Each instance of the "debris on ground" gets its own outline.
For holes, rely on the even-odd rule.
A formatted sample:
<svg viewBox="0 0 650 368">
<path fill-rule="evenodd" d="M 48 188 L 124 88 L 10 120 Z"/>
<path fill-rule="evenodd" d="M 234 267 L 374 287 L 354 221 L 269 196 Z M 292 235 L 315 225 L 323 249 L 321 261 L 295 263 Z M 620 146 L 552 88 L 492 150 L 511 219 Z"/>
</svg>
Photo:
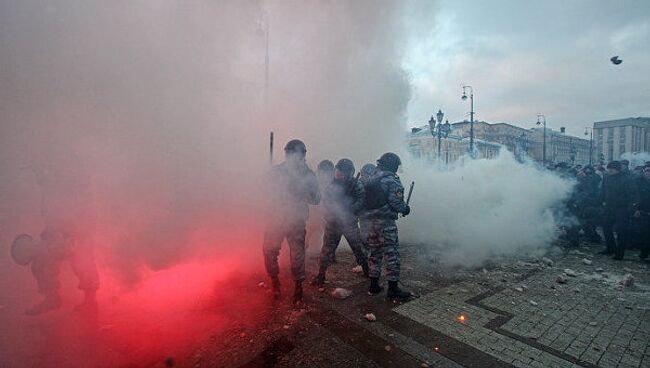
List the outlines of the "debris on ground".
<svg viewBox="0 0 650 368">
<path fill-rule="evenodd" d="M 558 275 L 556 279 L 556 282 L 560 284 L 564 284 L 567 283 L 568 280 L 566 276 L 562 275 Z"/>
<path fill-rule="evenodd" d="M 538 304 L 538 303 L 532 300 L 530 300 L 529 303 L 534 306 L 537 306 Z"/>
<path fill-rule="evenodd" d="M 519 292 L 523 292 L 524 291 L 522 287 L 515 287 L 514 290 Z"/>
<path fill-rule="evenodd" d="M 324 287 L 320 287 L 319 286 L 318 291 L 322 293 L 323 291 L 324 293 L 325 289 Z"/>
<path fill-rule="evenodd" d="M 331 294 L 333 298 L 340 299 L 345 299 L 351 296 L 352 294 L 352 290 L 347 289 L 343 288 L 335 288 L 332 292 Z"/>
<path fill-rule="evenodd" d="M 600 268 L 596 268 L 595 271 L 595 272 L 599 273 L 604 272 L 604 269 L 599 267 Z"/>
<path fill-rule="evenodd" d="M 588 265 L 592 265 L 592 261 L 586 258 L 583 258 L 582 261 L 583 264 Z"/>
<path fill-rule="evenodd" d="M 634 276 L 633 278 L 632 274 L 628 273 L 629 274 L 624 275 L 623 279 L 620 282 L 621 285 L 625 287 L 629 287 L 633 285 L 634 281 Z"/>
<path fill-rule="evenodd" d="M 577 272 L 571 269 L 567 269 L 569 268 L 565 269 L 564 270 L 564 274 L 571 277 L 577 277 Z"/>
<path fill-rule="evenodd" d="M 601 277 L 605 278 L 609 278 L 609 274 L 607 273 L 603 273 L 605 272 L 601 273 Z"/>
<path fill-rule="evenodd" d="M 590 322 L 589 325 L 592 326 L 596 326 L 599 324 L 596 322 Z"/>
<path fill-rule="evenodd" d="M 285 325 L 284 324 L 283 329 L 287 330 L 291 327 L 289 325 Z"/>
<path fill-rule="evenodd" d="M 389 345 L 387 345 L 383 348 L 388 352 L 390 352 L 392 349 L 393 348 Z"/>
<path fill-rule="evenodd" d="M 363 271 L 363 269 L 361 265 L 358 265 L 354 267 L 350 270 L 354 273 L 362 273 Z"/>
<path fill-rule="evenodd" d="M 483 268 L 482 270 L 483 274 L 488 274 L 488 273 L 487 269 Z"/>
<path fill-rule="evenodd" d="M 376 316 L 372 313 L 366 313 L 364 317 L 365 319 L 371 322 L 373 322 L 377 320 Z"/>
<path fill-rule="evenodd" d="M 544 258 L 541 258 L 542 263 L 543 263 L 547 266 L 553 266 L 554 262 L 550 259 L 546 257 L 542 257 Z"/>
</svg>

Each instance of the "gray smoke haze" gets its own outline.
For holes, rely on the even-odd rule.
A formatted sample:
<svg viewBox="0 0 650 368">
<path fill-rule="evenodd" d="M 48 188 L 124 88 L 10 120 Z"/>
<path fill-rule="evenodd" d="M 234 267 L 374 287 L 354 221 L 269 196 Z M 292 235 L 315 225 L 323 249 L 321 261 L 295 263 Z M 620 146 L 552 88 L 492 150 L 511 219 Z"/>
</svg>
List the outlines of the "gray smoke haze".
<svg viewBox="0 0 650 368">
<path fill-rule="evenodd" d="M 0 129 L 1 170 L 5 179 L 0 184 L 2 203 L 0 234 L 4 250 L 18 232 L 40 232 L 40 189 L 35 180 L 33 165 L 48 165 L 61 177 L 70 166 L 55 157 L 77 157 L 80 165 L 74 170 L 88 176 L 97 214 L 97 244 L 101 262 L 123 270 L 127 279 L 137 279 L 140 265 L 161 268 L 198 253 L 250 248 L 260 251 L 260 204 L 265 200 L 263 176 L 268 168 L 268 131 L 276 132 L 276 163 L 281 159 L 281 148 L 290 138 L 299 137 L 307 143 L 309 162 L 346 155 L 360 162 L 373 159 L 386 150 L 397 150 L 403 136 L 402 121 L 410 95 L 408 79 L 400 67 L 406 13 L 413 11 L 398 2 L 280 2 L 238 1 L 200 2 L 143 1 L 85 2 L 59 1 L 0 1 Z M 269 29 L 269 89 L 265 98 L 265 37 Z"/>
<path fill-rule="evenodd" d="M 502 256 L 542 254 L 558 236 L 557 227 L 570 221 L 561 210 L 563 201 L 567 199 L 574 185 L 574 181 L 566 180 L 529 162 L 522 164 L 516 161 L 511 153 L 503 149 L 498 158 L 491 160 L 470 160 L 460 161 L 448 170 L 443 170 L 421 162 L 413 162 L 412 175 L 417 184 L 413 195 L 412 214 L 404 220 L 400 230 L 401 237 L 404 241 L 417 243 L 440 252 L 442 262 L 448 265 L 475 267 L 488 260 Z"/>
</svg>

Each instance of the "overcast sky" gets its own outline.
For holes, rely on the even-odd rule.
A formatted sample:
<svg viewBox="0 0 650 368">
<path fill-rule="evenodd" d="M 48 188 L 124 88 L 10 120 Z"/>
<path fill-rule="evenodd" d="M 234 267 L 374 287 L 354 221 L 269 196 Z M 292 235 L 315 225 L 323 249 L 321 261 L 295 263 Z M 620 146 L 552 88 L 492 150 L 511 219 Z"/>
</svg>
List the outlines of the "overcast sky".
<svg viewBox="0 0 650 368">
<path fill-rule="evenodd" d="M 462 83 L 474 86 L 476 119 L 491 122 L 508 122 L 524 127 L 533 127 L 538 113 L 545 114 L 550 129 L 565 126 L 571 134 L 584 134 L 584 128 L 596 121 L 634 116 L 650 116 L 650 0 L 622 1 L 588 0 L 542 1 L 502 0 L 492 1 L 464 0 L 439 0 L 430 10 L 430 15 L 417 14 L 419 21 L 412 23 L 404 64 L 412 80 L 414 91 L 408 114 L 409 125 L 423 123 L 440 108 L 451 122 L 462 120 L 469 109 L 469 102 L 461 101 Z M 624 62 L 614 66 L 608 59 L 617 54 Z"/>
</svg>

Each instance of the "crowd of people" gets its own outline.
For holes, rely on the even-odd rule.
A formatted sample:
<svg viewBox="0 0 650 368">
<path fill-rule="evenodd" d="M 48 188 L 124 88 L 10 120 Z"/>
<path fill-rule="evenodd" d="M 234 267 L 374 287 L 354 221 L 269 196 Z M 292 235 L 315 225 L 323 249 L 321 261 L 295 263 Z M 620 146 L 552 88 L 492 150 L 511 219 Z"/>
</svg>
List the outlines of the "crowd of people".
<svg viewBox="0 0 650 368">
<path fill-rule="evenodd" d="M 388 282 L 387 297 L 394 299 L 407 299 L 413 294 L 399 288 L 400 270 L 400 261 L 398 231 L 396 224 L 399 214 L 406 217 L 411 211 L 404 197 L 404 189 L 396 173 L 402 161 L 395 153 L 385 153 L 378 159 L 377 165 L 367 164 L 356 176 L 353 161 L 344 158 L 335 163 L 325 160 L 318 165 L 317 175 L 306 164 L 306 145 L 299 140 L 292 140 L 284 147 L 285 161 L 272 168 L 270 182 L 271 186 L 270 205 L 274 215 L 269 216 L 264 237 L 263 250 L 266 269 L 271 279 L 272 290 L 275 297 L 279 299 L 281 291 L 278 261 L 282 241 L 286 238 L 290 252 L 291 272 L 295 284 L 292 302 L 299 307 L 303 302 L 303 283 L 306 278 L 305 269 L 305 249 L 306 223 L 309 216 L 309 205 L 323 204 L 325 226 L 318 272 L 311 284 L 320 288 L 324 286 L 327 269 L 334 260 L 336 249 L 344 236 L 365 276 L 370 280 L 368 295 L 379 295 L 384 289 L 379 282 L 384 262 L 386 267 L 385 277 Z"/>
<path fill-rule="evenodd" d="M 575 225 L 567 227 L 566 236 L 570 246 L 577 246 L 582 238 L 590 242 L 600 244 L 604 240 L 605 248 L 601 253 L 607 255 L 612 255 L 614 260 L 623 260 L 626 249 L 639 248 L 641 259 L 647 259 L 650 249 L 650 161 L 641 166 L 637 166 L 630 170 L 629 160 L 610 161 L 607 165 L 571 166 L 561 163 L 553 168 L 563 176 L 577 179 L 577 184 L 568 203 L 569 211 L 575 219 Z M 602 236 L 597 230 L 602 229 Z"/>
<path fill-rule="evenodd" d="M 384 290 L 379 281 L 385 263 L 385 278 L 388 282 L 387 297 L 393 299 L 407 299 L 413 295 L 398 286 L 400 275 L 400 261 L 397 219 L 410 213 L 410 208 L 404 198 L 404 189 L 396 173 L 401 163 L 400 158 L 393 153 L 386 153 L 379 158 L 376 165 L 366 164 L 355 177 L 354 163 L 345 157 L 335 164 L 328 160 L 320 162 L 315 174 L 306 164 L 306 148 L 303 142 L 294 139 L 285 146 L 285 162 L 273 167 L 271 177 L 273 215 L 267 225 L 263 245 L 266 270 L 271 279 L 273 295 L 280 298 L 278 257 L 282 241 L 287 239 L 291 256 L 291 272 L 295 283 L 293 304 L 301 304 L 303 295 L 302 285 L 305 278 L 305 246 L 306 224 L 309 214 L 309 205 L 322 204 L 324 231 L 318 271 L 311 284 L 320 288 L 324 286 L 328 267 L 335 261 L 335 253 L 341 239 L 345 237 L 363 274 L 370 279 L 368 295 L 378 295 Z M 641 259 L 647 259 L 650 249 L 650 162 L 630 170 L 628 161 L 622 160 L 602 165 L 572 166 L 562 162 L 549 169 L 577 182 L 567 204 L 571 224 L 565 227 L 565 238 L 570 246 L 578 246 L 581 240 L 606 245 L 601 254 L 612 255 L 614 260 L 623 260 L 626 249 L 639 248 Z"/>
<path fill-rule="evenodd" d="M 291 272 L 294 283 L 293 303 L 300 306 L 303 301 L 303 283 L 306 278 L 305 259 L 307 220 L 311 217 L 309 207 L 320 204 L 324 227 L 318 271 L 311 284 L 319 288 L 324 287 L 328 267 L 335 261 L 335 253 L 341 239 L 345 237 L 363 274 L 369 279 L 368 294 L 372 296 L 380 294 L 385 290 L 380 281 L 383 269 L 388 286 L 386 296 L 391 299 L 409 299 L 413 294 L 400 288 L 400 258 L 397 219 L 411 212 L 400 178 L 396 174 L 401 164 L 400 156 L 389 152 L 382 155 L 375 164 L 365 164 L 358 173 L 351 159 L 343 158 L 335 164 L 328 160 L 320 161 L 316 174 L 306 165 L 306 145 L 301 140 L 292 140 L 284 147 L 285 161 L 271 168 L 269 180 L 269 214 L 264 233 L 263 250 L 265 267 L 271 281 L 273 295 L 278 299 L 281 293 L 278 258 L 282 242 L 286 239 L 290 254 Z M 38 241 L 23 233 L 12 244 L 11 252 L 16 263 L 30 266 L 44 300 L 26 311 L 31 316 L 61 308 L 59 274 L 62 262 L 69 261 L 86 297 L 79 310 L 95 310 L 99 278 L 93 254 L 92 237 L 94 222 L 93 210 L 89 205 L 89 183 L 77 159 L 72 159 L 67 166 L 75 171 L 76 186 L 56 171 L 33 167 L 43 194 L 43 211 L 46 227 Z M 582 240 L 605 245 L 603 254 L 612 255 L 614 260 L 622 260 L 627 249 L 638 248 L 642 259 L 647 259 L 650 251 L 650 161 L 631 170 L 627 160 L 610 162 L 606 165 L 571 166 L 562 162 L 551 168 L 560 175 L 577 182 L 567 204 L 572 223 L 564 229 L 569 246 L 578 246 Z"/>
</svg>

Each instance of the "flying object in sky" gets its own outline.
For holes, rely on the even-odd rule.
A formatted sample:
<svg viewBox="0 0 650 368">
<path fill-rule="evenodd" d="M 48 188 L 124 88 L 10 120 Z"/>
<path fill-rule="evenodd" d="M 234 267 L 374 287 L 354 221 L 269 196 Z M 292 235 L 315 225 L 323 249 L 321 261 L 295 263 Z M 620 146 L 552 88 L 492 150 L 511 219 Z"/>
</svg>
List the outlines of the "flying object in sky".
<svg viewBox="0 0 650 368">
<path fill-rule="evenodd" d="M 620 60 L 618 56 L 613 56 L 610 60 L 614 65 L 618 65 L 622 63 L 623 61 L 621 58 Z"/>
</svg>

